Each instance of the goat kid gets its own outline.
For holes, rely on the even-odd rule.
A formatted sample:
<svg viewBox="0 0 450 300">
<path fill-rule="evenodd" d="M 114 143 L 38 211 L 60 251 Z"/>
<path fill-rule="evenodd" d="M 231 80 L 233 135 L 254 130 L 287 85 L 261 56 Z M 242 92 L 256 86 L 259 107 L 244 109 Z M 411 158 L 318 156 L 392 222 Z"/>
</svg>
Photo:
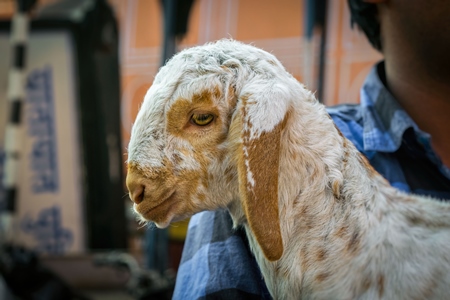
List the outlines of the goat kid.
<svg viewBox="0 0 450 300">
<path fill-rule="evenodd" d="M 175 56 L 160 70 L 146 95 L 133 126 L 129 147 L 127 184 L 135 210 L 143 221 L 151 221 L 161 228 L 201 211 L 225 208 L 229 210 L 235 226 L 244 226 L 250 244 L 272 297 L 280 299 L 450 299 L 450 205 L 431 199 L 405 194 L 395 189 L 371 167 L 365 158 L 337 129 L 324 108 L 304 86 L 294 79 L 274 56 L 260 49 L 231 40 L 222 41 L 184 50 Z"/>
</svg>

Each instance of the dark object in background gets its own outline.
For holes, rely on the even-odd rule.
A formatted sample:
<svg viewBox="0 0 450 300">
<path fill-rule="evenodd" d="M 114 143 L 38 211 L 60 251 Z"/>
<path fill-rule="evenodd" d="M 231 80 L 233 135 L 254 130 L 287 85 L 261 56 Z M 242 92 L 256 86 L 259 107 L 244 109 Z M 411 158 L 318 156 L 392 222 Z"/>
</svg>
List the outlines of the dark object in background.
<svg viewBox="0 0 450 300">
<path fill-rule="evenodd" d="M 168 272 L 161 274 L 154 270 L 145 270 L 140 268 L 136 260 L 130 254 L 117 252 L 112 252 L 98 255 L 94 258 L 94 264 L 99 267 L 111 267 L 121 271 L 127 272 L 130 276 L 127 285 L 128 293 L 138 300 L 149 300 L 153 299 L 164 300 L 168 300 L 172 299 L 173 290 L 175 285 L 175 274 Z"/>
<path fill-rule="evenodd" d="M 188 22 L 191 8 L 195 0 L 160 0 L 162 5 L 164 25 L 163 40 L 163 44 L 161 60 L 161 65 L 164 65 L 166 61 L 172 57 L 177 52 L 176 43 L 176 39 L 183 37 L 187 33 L 188 29 Z"/>
<path fill-rule="evenodd" d="M 44 36 L 67 36 L 71 50 L 70 62 L 63 62 L 73 67 L 70 85 L 73 89 L 74 113 L 78 135 L 74 138 L 78 143 L 73 145 L 80 153 L 75 164 L 80 167 L 79 181 L 80 193 L 80 206 L 82 210 L 79 227 L 83 228 L 85 250 L 126 249 L 127 245 L 127 233 L 125 201 L 122 197 L 124 193 L 123 164 L 120 119 L 120 83 L 118 33 L 117 23 L 112 10 L 106 0 L 61 0 L 54 3 L 41 7 L 34 15 L 30 23 L 30 36 L 36 40 Z M 6 35 L 10 30 L 10 20 L 0 22 L 0 30 Z M 69 168 L 63 166 L 59 175 L 61 179 L 65 172 L 75 172 Z M 62 98 L 55 98 L 56 103 L 70 100 Z M 58 51 L 51 45 L 47 45 L 49 51 Z"/>
<path fill-rule="evenodd" d="M 89 298 L 77 293 L 68 286 L 64 281 L 49 270 L 42 266 L 36 254 L 22 247 L 14 246 L 5 246 L 0 253 L 0 273 L 4 279 L 11 293 L 20 299 L 25 300 L 73 300 L 77 299 L 82 300 L 88 300 Z"/>
<path fill-rule="evenodd" d="M 117 23 L 112 10 L 105 0 L 62 0 L 49 5 L 38 11 L 31 24 L 31 32 L 47 31 L 66 31 L 71 35 L 75 49 L 74 63 L 77 72 L 73 76 L 76 80 L 78 112 L 81 137 L 81 147 L 83 170 L 82 177 L 85 215 L 87 224 L 85 229 L 87 250 L 108 249 L 123 249 L 127 248 L 126 231 L 125 203 L 122 198 L 123 192 L 123 163 L 120 120 L 120 84 L 118 34 Z"/>
<path fill-rule="evenodd" d="M 323 102 L 324 89 L 325 77 L 326 51 L 327 23 L 327 12 L 328 0 L 306 0 L 305 3 L 305 13 L 304 17 L 305 23 L 305 30 L 304 34 L 307 39 L 310 40 L 312 39 L 314 28 L 319 27 L 321 30 L 320 36 L 319 59 L 319 65 L 317 74 L 317 97 L 320 102 Z"/>
<path fill-rule="evenodd" d="M 123 192 L 123 184 L 120 124 L 120 79 L 118 59 L 118 37 L 116 20 L 110 7 L 105 0 L 92 1 L 88 0 L 63 0 L 44 7 L 36 13 L 30 24 L 30 35 L 43 33 L 66 33 L 70 38 L 73 49 L 74 79 L 72 83 L 75 88 L 76 112 L 80 143 L 74 146 L 80 148 L 81 155 L 76 163 L 82 165 L 81 182 L 82 205 L 86 219 L 80 221 L 85 230 L 85 250 L 104 249 L 126 249 L 126 227 L 124 202 L 122 198 Z M 20 299 L 31 300 L 88 299 L 79 295 L 60 278 L 40 263 L 37 253 L 23 247 L 11 245 L 0 245 L 0 275 L 10 291 Z M 2 21 L 0 25 L 0 29 L 7 33 L 10 29 L 10 21 Z M 20 5 L 32 5 L 36 0 L 18 1 Z M 68 167 L 63 172 L 73 172 Z M 55 99 L 62 102 L 68 99 Z"/>
</svg>

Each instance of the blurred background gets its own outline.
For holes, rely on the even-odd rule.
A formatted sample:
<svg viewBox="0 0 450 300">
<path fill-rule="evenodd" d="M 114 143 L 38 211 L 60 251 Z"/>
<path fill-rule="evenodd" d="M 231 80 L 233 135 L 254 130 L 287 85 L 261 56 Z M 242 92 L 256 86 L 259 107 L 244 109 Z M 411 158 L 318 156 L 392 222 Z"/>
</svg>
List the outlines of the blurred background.
<svg viewBox="0 0 450 300">
<path fill-rule="evenodd" d="M 346 0 L 100 0 L 32 0 L 24 1 L 0 0 L 0 179 L 7 178 L 6 157 L 7 140 L 6 133 L 11 108 L 8 96 L 14 63 L 13 27 L 10 22 L 18 10 L 15 5 L 20 2 L 29 5 L 24 15 L 29 17 L 28 37 L 25 41 L 25 71 L 22 84 L 24 88 L 22 134 L 14 139 L 23 139 L 13 208 L 7 205 L 8 186 L 0 186 L 0 206 L 3 211 L 10 211 L 13 216 L 9 237 L 1 240 L 0 268 L 4 283 L 0 285 L 0 297 L 17 297 L 16 281 L 23 281 L 25 274 L 46 278 L 31 292 L 36 295 L 47 289 L 48 297 L 28 299 L 71 299 L 55 293 L 53 298 L 49 283 L 65 286 L 76 297 L 91 299 L 168 299 L 180 258 L 188 221 L 175 224 L 166 230 L 149 229 L 136 223 L 124 182 L 126 174 L 126 150 L 132 125 L 142 100 L 160 66 L 178 50 L 223 38 L 231 38 L 252 44 L 274 54 L 295 77 L 316 93 L 318 99 L 327 105 L 359 102 L 359 90 L 372 65 L 381 58 L 356 28 L 352 29 Z"/>
</svg>

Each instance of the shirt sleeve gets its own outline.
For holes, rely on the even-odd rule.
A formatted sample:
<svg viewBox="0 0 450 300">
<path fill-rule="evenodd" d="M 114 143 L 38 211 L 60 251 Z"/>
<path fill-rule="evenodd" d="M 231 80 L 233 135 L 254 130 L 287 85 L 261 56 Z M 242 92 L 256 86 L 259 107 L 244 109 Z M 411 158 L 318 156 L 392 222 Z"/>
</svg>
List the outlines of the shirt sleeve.
<svg viewBox="0 0 450 300">
<path fill-rule="evenodd" d="M 248 244 L 244 231 L 239 229 L 233 231 L 231 218 L 228 212 L 224 210 L 213 212 L 203 212 L 193 216 L 190 222 L 181 262 L 178 270 L 173 299 L 271 299 L 263 280 L 262 275 L 253 256 L 248 248 Z"/>
</svg>

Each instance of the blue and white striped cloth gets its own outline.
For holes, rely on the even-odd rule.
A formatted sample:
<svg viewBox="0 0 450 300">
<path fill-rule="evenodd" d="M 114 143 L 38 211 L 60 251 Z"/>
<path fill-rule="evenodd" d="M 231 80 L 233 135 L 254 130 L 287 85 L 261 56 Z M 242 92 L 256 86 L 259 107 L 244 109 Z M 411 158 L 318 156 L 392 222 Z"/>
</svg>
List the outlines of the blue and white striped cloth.
<svg viewBox="0 0 450 300">
<path fill-rule="evenodd" d="M 329 112 L 336 124 L 345 136 L 352 141 L 378 171 L 394 186 L 404 191 L 437 197 L 443 200 L 450 200 L 450 173 L 431 148 L 429 135 L 421 131 L 413 121 L 399 105 L 383 84 L 379 74 L 384 77 L 384 64 L 380 63 L 372 69 L 361 90 L 361 105 L 342 105 L 329 108 Z M 191 220 L 179 270 L 173 299 L 271 299 L 256 263 L 248 247 L 245 232 L 231 230 L 231 218 L 226 210 L 216 212 L 205 212 L 195 215 Z"/>
<path fill-rule="evenodd" d="M 25 5 L 21 5 L 18 1 L 16 12 L 12 20 L 11 38 L 10 39 L 12 51 L 8 82 L 8 91 L 7 95 L 9 106 L 8 122 L 6 126 L 4 145 L 4 170 L 3 185 L 5 189 L 7 208 L 8 211 L 14 211 L 15 200 L 17 192 L 17 184 L 19 179 L 18 172 L 20 168 L 20 156 L 23 144 L 23 136 L 22 111 L 25 95 L 25 88 L 24 84 L 25 76 L 26 53 L 28 38 L 28 17 Z"/>
<path fill-rule="evenodd" d="M 6 207 L 2 207 L 0 213 L 0 238 L 1 242 L 5 242 L 12 237 L 12 220 L 15 209 L 18 190 L 20 164 L 24 138 L 23 113 L 23 109 L 25 97 L 25 81 L 27 49 L 29 27 L 29 18 L 28 13 L 34 4 L 36 0 L 18 0 L 16 3 L 16 10 L 12 20 L 10 44 L 11 42 L 11 63 L 9 71 L 7 99 L 8 99 L 8 118 L 5 131 L 4 146 L 4 151 L 2 158 L 4 167 L 1 184 L 4 190 L 4 202 Z"/>
</svg>

